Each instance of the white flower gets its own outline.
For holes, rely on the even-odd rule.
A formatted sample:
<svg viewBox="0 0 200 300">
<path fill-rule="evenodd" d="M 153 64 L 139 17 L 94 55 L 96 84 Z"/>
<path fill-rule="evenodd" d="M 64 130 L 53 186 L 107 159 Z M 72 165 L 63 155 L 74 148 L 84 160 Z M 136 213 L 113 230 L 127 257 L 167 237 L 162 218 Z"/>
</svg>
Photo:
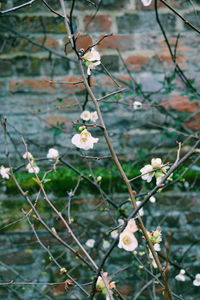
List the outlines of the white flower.
<svg viewBox="0 0 200 300">
<path fill-rule="evenodd" d="M 157 266 L 156 261 L 155 261 L 153 256 L 150 250 L 149 251 L 149 257 L 151 261 L 152 266 L 155 268 L 157 268 Z"/>
<path fill-rule="evenodd" d="M 123 226 L 124 224 L 124 220 L 122 219 L 118 219 L 118 222 L 119 226 Z"/>
<path fill-rule="evenodd" d="M 193 282 L 193 285 L 196 286 L 200 286 L 200 274 L 196 274 L 195 279 Z"/>
<path fill-rule="evenodd" d="M 95 69 L 95 67 L 99 65 L 100 63 L 101 65 L 101 58 L 99 52 L 94 49 L 94 46 L 91 50 L 86 52 L 82 57 L 82 58 L 85 62 L 87 67 L 88 67 L 87 72 L 88 75 L 91 75 L 91 70 Z"/>
<path fill-rule="evenodd" d="M 127 225 L 125 229 L 123 230 L 127 230 L 131 232 L 131 233 L 135 233 L 138 229 L 137 225 L 136 224 L 134 219 L 133 218 L 129 220 Z"/>
<path fill-rule="evenodd" d="M 95 111 L 93 112 L 91 112 L 90 115 L 90 119 L 92 122 L 96 122 L 98 118 L 97 112 Z"/>
<path fill-rule="evenodd" d="M 137 240 L 133 234 L 133 233 L 128 230 L 125 230 L 120 234 L 118 247 L 121 248 L 122 248 L 127 251 L 133 251 L 137 248 L 138 244 Z"/>
<path fill-rule="evenodd" d="M 151 165 L 146 165 L 141 169 L 140 170 L 141 174 L 142 172 L 142 176 L 141 176 L 143 180 L 146 180 L 147 182 L 151 182 L 152 179 L 154 175 L 153 168 Z"/>
<path fill-rule="evenodd" d="M 144 215 L 144 211 L 142 207 L 139 211 L 139 215 L 142 217 Z M 141 203 L 141 201 L 136 201 L 137 206 L 139 206 Z"/>
<path fill-rule="evenodd" d="M 94 239 L 88 239 L 85 244 L 86 244 L 86 246 L 90 247 L 88 248 L 93 248 L 94 247 L 95 241 Z"/>
<path fill-rule="evenodd" d="M 149 6 L 151 4 L 152 0 L 141 0 L 142 4 L 145 6 Z"/>
<path fill-rule="evenodd" d="M 138 101 L 134 101 L 133 106 L 134 110 L 136 110 L 142 108 L 142 103 Z"/>
<path fill-rule="evenodd" d="M 40 170 L 40 168 L 33 163 L 29 163 L 28 165 L 27 163 L 26 169 L 27 169 L 29 173 L 33 173 L 38 174 Z"/>
<path fill-rule="evenodd" d="M 115 239 L 118 237 L 118 232 L 119 231 L 115 230 L 111 232 L 111 236 L 114 240 Z"/>
<path fill-rule="evenodd" d="M 157 168 L 161 168 L 162 166 L 162 160 L 159 158 L 152 158 L 151 162 L 151 166 L 155 169 Z"/>
<path fill-rule="evenodd" d="M 49 159 L 55 159 L 55 160 L 59 157 L 59 153 L 58 150 L 54 149 L 55 148 L 51 148 L 48 150 L 47 157 Z"/>
<path fill-rule="evenodd" d="M 89 131 L 86 129 L 85 129 L 79 134 L 75 134 L 72 138 L 71 142 L 77 147 L 86 150 L 93 149 L 93 144 L 98 142 L 99 139 L 97 138 L 93 138 Z"/>
<path fill-rule="evenodd" d="M 0 169 L 0 176 L 1 174 L 2 178 L 7 179 L 9 179 L 9 174 L 10 168 L 6 168 L 3 166 L 1 166 Z"/>
<path fill-rule="evenodd" d="M 81 119 L 85 121 L 89 121 L 91 116 L 91 113 L 88 111 L 83 111 L 80 116 Z"/>
<path fill-rule="evenodd" d="M 186 281 L 186 278 L 184 274 L 185 274 L 185 270 L 181 269 L 178 275 L 175 276 L 175 279 L 178 281 Z"/>
<path fill-rule="evenodd" d="M 153 196 L 152 195 L 149 199 L 149 200 L 151 203 L 155 203 L 156 202 L 156 198 Z"/>
<path fill-rule="evenodd" d="M 162 237 L 161 228 L 159 227 L 157 227 L 155 231 L 149 232 L 148 233 L 149 238 L 153 244 L 157 244 L 161 242 L 162 241 Z"/>
<path fill-rule="evenodd" d="M 96 179 L 97 182 L 100 182 L 102 180 L 102 176 L 98 176 Z"/>
<path fill-rule="evenodd" d="M 33 160 L 33 155 L 29 152 L 25 152 L 23 155 L 24 160 L 25 159 L 28 159 Z"/>
<path fill-rule="evenodd" d="M 158 252 L 161 250 L 160 244 L 159 243 L 155 243 L 157 244 L 154 244 L 154 250 Z"/>
<path fill-rule="evenodd" d="M 160 185 L 162 180 L 164 176 L 165 175 L 161 173 L 161 175 L 160 176 L 156 175 L 156 184 L 157 186 Z"/>
<path fill-rule="evenodd" d="M 109 242 L 105 240 L 103 240 L 103 245 L 102 245 L 104 250 L 105 249 L 106 249 L 110 247 L 110 242 Z"/>
</svg>

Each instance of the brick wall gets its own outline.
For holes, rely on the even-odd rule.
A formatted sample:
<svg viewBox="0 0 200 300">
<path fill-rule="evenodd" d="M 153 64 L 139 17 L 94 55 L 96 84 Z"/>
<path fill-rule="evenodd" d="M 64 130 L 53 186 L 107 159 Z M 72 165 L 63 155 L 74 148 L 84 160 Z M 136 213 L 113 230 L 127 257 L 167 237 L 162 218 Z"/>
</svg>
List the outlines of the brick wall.
<svg viewBox="0 0 200 300">
<path fill-rule="evenodd" d="M 147 144 L 152 147 L 161 143 L 163 148 L 168 147 L 176 138 L 172 138 L 163 140 L 160 136 L 163 127 L 174 128 L 177 123 L 169 117 L 170 121 L 166 124 L 166 114 L 154 104 L 159 103 L 164 107 L 171 110 L 184 127 L 185 133 L 200 129 L 199 107 L 199 96 L 195 93 L 188 92 L 180 79 L 176 76 L 173 82 L 173 88 L 163 88 L 163 82 L 166 77 L 172 74 L 173 67 L 167 47 L 156 21 L 153 4 L 149 7 L 143 7 L 140 0 L 126 0 L 120 1 L 104 0 L 95 18 L 95 7 L 88 1 L 76 1 L 74 13 L 74 28 L 79 34 L 77 48 L 85 48 L 106 34 L 113 33 L 113 35 L 103 40 L 98 47 L 102 57 L 102 62 L 114 76 L 120 80 L 121 87 L 129 82 L 131 73 L 135 81 L 141 84 L 147 99 L 134 89 L 122 94 L 121 100 L 125 101 L 126 105 L 107 104 L 103 103 L 102 108 L 109 129 L 119 153 L 126 154 L 134 147 L 135 151 Z M 61 18 L 51 13 L 40 1 L 36 1 L 34 5 L 0 16 L 1 31 L 0 36 L 0 99 L 1 109 L 0 114 L 7 117 L 12 140 L 15 146 L 9 140 L 9 150 L 13 155 L 23 150 L 19 138 L 22 133 L 29 142 L 30 151 L 38 151 L 42 154 L 47 148 L 53 145 L 70 154 L 75 150 L 69 141 L 72 135 L 72 121 L 77 120 L 81 111 L 79 104 L 84 103 L 85 93 L 82 85 L 62 84 L 58 82 L 72 82 L 80 80 L 73 54 L 67 45 L 67 58 L 64 52 L 64 46 L 67 41 L 65 29 Z M 169 40 L 173 49 L 176 42 L 177 34 L 180 33 L 177 51 L 177 61 L 190 79 L 195 79 L 194 85 L 197 89 L 199 85 L 199 35 L 193 31 L 165 7 L 159 3 L 160 18 L 166 30 Z M 99 67 L 95 74 L 93 88 L 97 96 L 105 95 L 109 91 L 114 91 L 116 87 L 112 80 Z M 194 25 L 200 28 L 198 20 L 198 15 L 200 8 L 197 0 L 194 4 L 196 11 L 189 1 L 169 1 L 183 16 L 188 18 Z M 2 10 L 23 3 L 23 1 L 8 0 L 0 2 Z M 131 104 L 135 99 L 145 103 L 142 111 L 134 111 Z M 47 1 L 55 9 L 60 9 L 56 1 Z M 105 144 L 96 146 L 98 151 L 105 152 Z M 119 56 L 118 49 L 127 66 L 128 72 Z M 65 1 L 69 9 L 71 1 Z M 92 107 L 90 102 L 88 108 Z M 0 149 L 2 155 L 3 149 Z"/>
</svg>

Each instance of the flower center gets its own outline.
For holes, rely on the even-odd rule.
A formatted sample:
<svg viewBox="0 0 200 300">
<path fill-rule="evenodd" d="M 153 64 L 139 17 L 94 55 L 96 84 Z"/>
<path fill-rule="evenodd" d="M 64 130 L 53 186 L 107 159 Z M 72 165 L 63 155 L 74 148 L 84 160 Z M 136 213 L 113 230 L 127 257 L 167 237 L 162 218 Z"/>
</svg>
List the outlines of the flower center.
<svg viewBox="0 0 200 300">
<path fill-rule="evenodd" d="M 123 239 L 122 239 L 124 244 L 127 245 L 131 244 L 131 240 L 129 236 L 124 236 Z"/>
</svg>

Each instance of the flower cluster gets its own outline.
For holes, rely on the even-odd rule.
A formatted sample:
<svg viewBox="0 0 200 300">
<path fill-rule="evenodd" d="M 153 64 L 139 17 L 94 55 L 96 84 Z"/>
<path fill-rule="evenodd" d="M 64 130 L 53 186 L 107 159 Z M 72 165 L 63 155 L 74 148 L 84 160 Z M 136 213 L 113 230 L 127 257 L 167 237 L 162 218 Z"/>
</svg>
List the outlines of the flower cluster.
<svg viewBox="0 0 200 300">
<path fill-rule="evenodd" d="M 157 252 L 161 250 L 160 243 L 162 241 L 162 237 L 161 228 L 159 227 L 157 227 L 155 231 L 150 232 L 146 232 L 148 233 L 148 236 L 154 247 L 154 250 Z M 149 257 L 154 268 L 157 268 L 157 265 L 152 254 L 150 250 L 149 251 Z"/>
<path fill-rule="evenodd" d="M 26 152 L 23 154 L 23 158 L 26 159 L 30 160 L 28 161 L 30 162 L 26 165 L 26 169 L 27 169 L 29 173 L 33 173 L 38 174 L 40 170 L 40 169 L 37 165 L 33 156 L 30 152 Z"/>
<path fill-rule="evenodd" d="M 102 293 L 107 296 L 108 294 L 108 290 L 107 292 L 106 286 L 104 282 L 105 280 L 107 285 L 111 290 L 115 288 L 116 288 L 115 283 L 114 281 L 110 282 L 111 278 L 111 277 L 107 275 L 109 274 L 107 272 L 103 272 L 103 274 L 102 274 L 104 278 L 104 281 L 101 276 L 98 277 L 96 285 L 98 291 Z M 109 300 L 110 298 L 110 297 L 108 298 Z M 105 298 L 107 299 L 107 297 Z"/>
<path fill-rule="evenodd" d="M 121 248 L 122 248 L 127 251 L 133 251 L 137 248 L 138 244 L 138 242 L 134 235 L 134 234 L 138 229 L 138 228 L 136 224 L 134 219 L 130 219 L 126 227 L 120 235 L 119 238 L 119 242 L 118 247 Z"/>
<path fill-rule="evenodd" d="M 0 169 L 0 174 L 3 179 L 9 179 L 9 177 L 10 173 L 9 175 L 10 168 L 6 168 L 3 166 L 1 166 Z"/>
<path fill-rule="evenodd" d="M 99 139 L 97 138 L 92 137 L 91 133 L 83 126 L 84 128 L 80 134 L 78 134 L 78 133 L 73 136 L 71 142 L 77 147 L 86 150 L 93 149 L 94 142 L 95 143 L 97 143 Z"/>
<path fill-rule="evenodd" d="M 101 58 L 99 53 L 94 47 L 92 48 L 88 51 L 81 57 L 85 63 L 87 67 L 87 74 L 90 75 L 91 75 L 91 70 L 95 69 L 96 67 L 97 66 L 101 64 Z"/>
<path fill-rule="evenodd" d="M 151 181 L 155 174 L 156 182 L 157 186 L 158 185 L 162 182 L 161 181 L 166 173 L 169 166 L 164 166 L 161 159 L 159 158 L 154 158 L 151 160 L 151 164 L 145 165 L 140 171 L 142 175 L 142 179 L 148 181 L 146 182 L 151 182 Z"/>
<path fill-rule="evenodd" d="M 95 123 L 97 121 L 98 117 L 97 113 L 96 111 L 92 112 L 88 111 L 83 111 L 80 116 L 81 119 L 85 121 L 91 121 Z"/>
</svg>

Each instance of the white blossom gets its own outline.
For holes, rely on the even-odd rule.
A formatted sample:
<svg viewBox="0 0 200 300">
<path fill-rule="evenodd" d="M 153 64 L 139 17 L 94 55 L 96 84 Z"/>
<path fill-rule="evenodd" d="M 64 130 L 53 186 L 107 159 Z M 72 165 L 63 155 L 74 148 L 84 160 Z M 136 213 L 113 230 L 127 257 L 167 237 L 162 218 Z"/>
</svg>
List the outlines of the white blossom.
<svg viewBox="0 0 200 300">
<path fill-rule="evenodd" d="M 104 250 L 105 248 L 105 250 L 110 247 L 110 242 L 109 242 L 105 240 L 103 240 L 103 246 L 102 244 L 103 248 Z"/>
<path fill-rule="evenodd" d="M 161 228 L 158 226 L 155 231 L 149 232 L 148 233 L 149 238 L 153 244 L 157 244 L 161 242 L 162 241 L 162 237 Z"/>
<path fill-rule="evenodd" d="M 141 176 L 143 180 L 146 180 L 147 182 L 151 182 L 152 179 L 154 175 L 153 168 L 151 165 L 146 165 L 141 169 L 140 170 L 141 174 L 142 172 L 142 176 Z"/>
<path fill-rule="evenodd" d="M 193 282 L 193 285 L 196 286 L 200 286 L 200 274 L 196 274 L 195 279 Z"/>
<path fill-rule="evenodd" d="M 40 168 L 33 163 L 29 163 L 28 165 L 27 163 L 26 169 L 27 169 L 29 173 L 33 173 L 38 174 L 40 170 Z"/>
<path fill-rule="evenodd" d="M 85 121 L 89 121 L 91 116 L 91 113 L 88 111 L 83 111 L 80 116 L 81 119 Z"/>
<path fill-rule="evenodd" d="M 142 217 L 144 215 L 144 211 L 142 207 L 139 211 L 139 215 Z M 136 201 L 137 206 L 139 206 L 141 203 L 141 201 Z"/>
<path fill-rule="evenodd" d="M 161 168 L 162 166 L 162 160 L 159 158 L 152 158 L 151 162 L 151 166 L 155 169 L 157 168 Z"/>
<path fill-rule="evenodd" d="M 123 226 L 124 224 L 124 220 L 120 218 L 119 220 L 118 218 L 118 222 L 119 226 Z"/>
<path fill-rule="evenodd" d="M 1 174 L 2 178 L 7 179 L 9 179 L 9 177 L 10 173 L 9 175 L 10 168 L 6 168 L 3 166 L 1 166 L 0 169 L 0 176 Z"/>
<path fill-rule="evenodd" d="M 142 103 L 138 101 L 134 101 L 133 106 L 134 110 L 136 110 L 142 108 Z"/>
<path fill-rule="evenodd" d="M 153 196 L 152 195 L 149 199 L 149 200 L 151 203 L 155 203 L 156 202 L 156 198 Z"/>
<path fill-rule="evenodd" d="M 111 237 L 114 239 L 116 239 L 118 236 L 118 231 L 117 230 L 113 230 L 111 233 Z"/>
<path fill-rule="evenodd" d="M 185 270 L 183 269 L 181 269 L 178 275 L 175 276 L 175 279 L 178 281 L 184 281 L 182 282 L 186 281 L 186 276 L 183 274 L 185 274 Z"/>
<path fill-rule="evenodd" d="M 93 248 L 94 247 L 95 241 L 94 239 L 88 239 L 85 244 L 86 244 L 86 246 L 90 247 L 88 248 Z"/>
<path fill-rule="evenodd" d="M 26 159 L 33 160 L 33 156 L 30 152 L 26 152 L 23 154 L 23 158 Z"/>
<path fill-rule="evenodd" d="M 122 248 L 127 251 L 133 251 L 137 248 L 138 244 L 137 240 L 133 234 L 133 233 L 128 230 L 124 230 L 120 235 L 119 238 L 119 242 L 118 247 L 121 248 Z"/>
<path fill-rule="evenodd" d="M 142 4 L 145 6 L 149 6 L 151 4 L 152 0 L 141 0 Z"/>
<path fill-rule="evenodd" d="M 154 244 L 154 249 L 157 253 L 158 252 L 162 249 L 161 248 L 159 243 L 155 243 L 157 244 Z"/>
<path fill-rule="evenodd" d="M 102 180 L 102 176 L 98 176 L 96 179 L 97 182 L 100 182 Z"/>
<path fill-rule="evenodd" d="M 94 142 L 95 143 L 97 143 L 99 139 L 97 138 L 93 138 L 89 131 L 86 129 L 85 129 L 79 134 L 75 134 L 72 138 L 71 142 L 77 147 L 86 150 L 93 149 Z"/>
<path fill-rule="evenodd" d="M 47 157 L 49 159 L 55 159 L 55 160 L 59 157 L 59 153 L 58 150 L 54 149 L 55 148 L 51 148 L 48 150 Z"/>
<path fill-rule="evenodd" d="M 95 111 L 93 112 L 91 112 L 90 115 L 90 120 L 95 123 L 97 121 L 98 117 L 97 112 Z"/>
<path fill-rule="evenodd" d="M 85 62 L 87 67 L 88 67 L 87 72 L 88 75 L 91 75 L 91 70 L 95 69 L 96 67 L 97 66 L 101 64 L 101 58 L 99 52 L 93 47 L 91 50 L 86 52 L 82 57 L 82 58 Z"/>
</svg>

